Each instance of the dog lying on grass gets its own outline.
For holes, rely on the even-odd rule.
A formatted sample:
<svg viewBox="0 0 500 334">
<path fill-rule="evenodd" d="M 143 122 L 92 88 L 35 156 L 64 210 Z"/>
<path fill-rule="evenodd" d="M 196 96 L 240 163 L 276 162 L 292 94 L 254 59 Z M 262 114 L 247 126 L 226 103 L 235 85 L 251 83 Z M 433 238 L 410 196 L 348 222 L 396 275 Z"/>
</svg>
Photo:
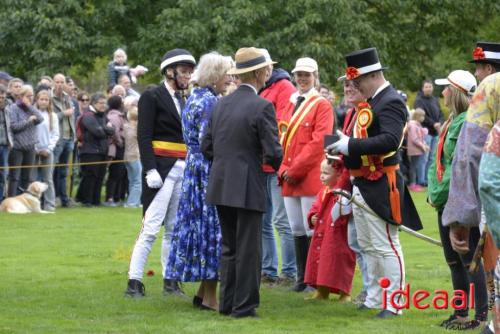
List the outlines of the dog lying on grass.
<svg viewBox="0 0 500 334">
<path fill-rule="evenodd" d="M 43 193 L 47 190 L 48 186 L 46 183 L 36 181 L 36 182 L 31 183 L 26 191 L 20 195 L 4 199 L 0 205 L 0 211 L 11 213 L 23 214 L 28 213 L 52 213 L 54 212 L 45 211 L 41 209 L 40 199 Z"/>
</svg>

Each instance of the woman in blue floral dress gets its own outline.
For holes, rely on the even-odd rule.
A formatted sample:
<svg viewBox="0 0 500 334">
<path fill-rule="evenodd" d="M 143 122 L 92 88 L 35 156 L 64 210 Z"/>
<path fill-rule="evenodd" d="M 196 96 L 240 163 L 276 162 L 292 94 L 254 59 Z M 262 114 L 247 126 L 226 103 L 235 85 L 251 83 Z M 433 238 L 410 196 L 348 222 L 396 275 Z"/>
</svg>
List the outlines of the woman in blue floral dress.
<svg viewBox="0 0 500 334">
<path fill-rule="evenodd" d="M 182 123 L 184 139 L 187 146 L 186 167 L 184 173 L 181 198 L 180 199 L 165 278 L 185 282 L 202 282 L 196 295 L 193 300 L 193 304 L 201 308 L 217 310 L 218 306 L 216 295 L 219 261 L 221 250 L 221 234 L 216 207 L 206 203 L 206 191 L 210 168 L 210 162 L 204 158 L 200 150 L 200 143 L 203 134 L 219 96 L 225 92 L 231 81 L 226 74 L 232 65 L 231 58 L 222 56 L 217 53 L 213 52 L 201 57 L 197 70 L 197 82 L 199 87 L 194 89 L 182 112 Z"/>
</svg>

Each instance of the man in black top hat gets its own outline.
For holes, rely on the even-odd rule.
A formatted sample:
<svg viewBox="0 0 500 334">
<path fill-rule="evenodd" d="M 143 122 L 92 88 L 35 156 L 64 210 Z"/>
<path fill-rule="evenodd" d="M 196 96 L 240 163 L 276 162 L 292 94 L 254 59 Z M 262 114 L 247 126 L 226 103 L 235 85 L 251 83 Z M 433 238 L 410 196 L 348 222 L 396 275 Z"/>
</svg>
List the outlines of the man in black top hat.
<svg viewBox="0 0 500 334">
<path fill-rule="evenodd" d="M 480 83 L 485 77 L 489 75 L 500 71 L 500 43 L 482 42 L 477 42 L 476 47 L 473 52 L 473 60 L 470 61 L 470 63 L 475 63 L 476 65 L 475 75 Z"/>
<path fill-rule="evenodd" d="M 146 90 L 139 99 L 138 131 L 137 135 L 144 178 L 142 184 L 143 224 L 132 254 L 130 262 L 128 286 L 125 295 L 132 297 L 144 297 L 144 286 L 141 282 L 145 265 L 155 239 L 162 225 L 166 226 L 163 236 L 161 258 L 163 274 L 164 277 L 169 252 L 172 233 L 177 210 L 185 164 L 186 148 L 183 138 L 181 120 L 181 111 L 184 105 L 184 99 L 180 92 L 186 90 L 196 63 L 194 57 L 185 49 L 174 49 L 167 52 L 161 60 L 160 70 L 166 80 L 156 87 Z M 182 294 L 177 282 L 170 280 L 164 279 L 164 293 Z"/>
<path fill-rule="evenodd" d="M 222 235 L 222 248 L 220 266 L 220 292 L 219 313 L 237 318 L 256 316 L 255 310 L 259 305 L 260 298 L 259 293 L 261 262 L 262 216 L 266 208 L 265 175 L 262 171 L 261 163 L 268 164 L 278 171 L 282 158 L 282 150 L 279 140 L 274 108 L 272 103 L 259 96 L 257 92 L 262 89 L 271 70 L 270 66 L 273 62 L 267 59 L 260 49 L 253 48 L 241 48 L 235 53 L 236 68 L 227 73 L 238 75 L 242 83 L 236 91 L 220 100 L 216 105 L 211 117 L 210 124 L 202 140 L 201 149 L 204 155 L 213 162 L 207 189 L 207 202 L 217 206 Z"/>
<path fill-rule="evenodd" d="M 340 152 L 344 155 L 345 164 L 353 177 L 353 195 L 364 208 L 356 206 L 353 207 L 355 225 L 359 244 L 366 256 L 368 276 L 370 280 L 365 303 L 360 306 L 361 309 L 386 307 L 377 316 L 381 318 L 391 317 L 401 313 L 390 302 L 391 293 L 404 287 L 404 262 L 398 234 L 398 225 L 403 223 L 415 229 L 421 229 L 421 224 L 411 198 L 407 196 L 402 176 L 399 171 L 399 161 L 397 153 L 403 138 L 403 131 L 406 121 L 406 107 L 402 98 L 384 77 L 376 49 L 370 48 L 354 52 L 346 56 L 347 67 L 345 78 L 353 81 L 368 102 L 359 104 L 357 113 L 353 120 L 353 137 L 349 138 L 338 130 L 340 140 L 326 148 L 333 154 Z M 384 296 L 378 281 L 384 277 L 389 279 L 389 285 L 385 287 L 387 292 Z M 388 298 L 383 302 L 383 296 Z M 367 213 L 372 210 L 373 214 Z"/>
</svg>

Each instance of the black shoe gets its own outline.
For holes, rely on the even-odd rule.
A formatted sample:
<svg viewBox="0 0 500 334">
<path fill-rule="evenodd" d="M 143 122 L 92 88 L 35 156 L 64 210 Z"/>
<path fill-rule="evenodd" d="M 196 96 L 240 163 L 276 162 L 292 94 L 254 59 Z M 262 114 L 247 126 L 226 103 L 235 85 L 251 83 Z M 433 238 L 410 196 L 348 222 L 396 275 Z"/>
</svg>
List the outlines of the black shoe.
<svg viewBox="0 0 500 334">
<path fill-rule="evenodd" d="M 446 328 L 448 330 L 470 330 L 479 328 L 485 324 L 485 321 L 480 321 L 476 319 L 464 322 L 453 322 L 447 325 Z"/>
<path fill-rule="evenodd" d="M 299 292 L 303 292 L 307 287 L 308 286 L 304 283 L 302 283 L 296 282 L 294 286 L 291 289 L 290 287 L 290 291 Z"/>
<path fill-rule="evenodd" d="M 261 276 L 261 283 L 264 284 L 272 286 L 277 284 L 279 279 L 280 278 L 276 276 L 272 276 L 265 273 L 264 272 Z"/>
<path fill-rule="evenodd" d="M 399 315 L 391 311 L 387 310 L 384 310 L 382 311 L 376 315 L 377 318 L 381 318 L 385 319 L 388 318 L 392 318 L 397 316 Z"/>
<path fill-rule="evenodd" d="M 361 311 L 368 310 L 370 310 L 370 308 L 363 303 L 359 305 L 357 309 Z"/>
<path fill-rule="evenodd" d="M 451 314 L 448 319 L 442 321 L 439 326 L 442 327 L 446 327 L 451 323 L 457 321 L 458 317 L 454 314 Z"/>
<path fill-rule="evenodd" d="M 171 294 L 179 296 L 185 296 L 185 294 L 182 290 L 177 281 L 168 279 L 164 279 L 163 294 L 167 295 Z"/>
<path fill-rule="evenodd" d="M 202 305 L 203 299 L 204 298 L 199 297 L 196 295 L 195 295 L 192 302 L 194 307 L 200 307 Z"/>
<path fill-rule="evenodd" d="M 127 297 L 136 298 L 141 298 L 145 296 L 145 287 L 143 283 L 141 281 L 133 279 L 130 279 L 128 282 L 127 289 L 125 293 L 126 298 Z"/>
<path fill-rule="evenodd" d="M 237 319 L 249 317 L 254 318 L 259 318 L 255 310 L 256 309 L 252 309 L 252 310 L 242 313 L 236 313 L 232 312 L 230 316 Z"/>
</svg>

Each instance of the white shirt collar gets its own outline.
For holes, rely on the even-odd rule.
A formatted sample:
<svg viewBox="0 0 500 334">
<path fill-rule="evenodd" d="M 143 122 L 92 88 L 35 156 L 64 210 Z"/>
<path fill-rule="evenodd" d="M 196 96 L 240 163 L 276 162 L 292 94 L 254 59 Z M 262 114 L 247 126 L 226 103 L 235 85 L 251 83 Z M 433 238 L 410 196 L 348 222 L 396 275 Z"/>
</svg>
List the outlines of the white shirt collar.
<svg viewBox="0 0 500 334">
<path fill-rule="evenodd" d="M 252 85 L 244 83 L 243 83 L 239 86 L 247 86 L 252 88 L 252 90 L 256 93 L 254 94 L 258 94 L 257 89 Z"/>
<path fill-rule="evenodd" d="M 371 97 L 372 99 L 376 97 L 376 95 L 377 95 L 384 89 L 390 85 L 390 82 L 389 81 L 385 81 L 375 92 L 373 96 Z"/>
<path fill-rule="evenodd" d="M 290 102 L 291 102 L 296 105 L 297 99 L 299 96 L 303 96 L 306 100 L 307 99 L 312 96 L 319 94 L 315 88 L 313 87 L 307 92 L 303 94 L 301 94 L 297 91 L 293 93 L 290 97 Z"/>
<path fill-rule="evenodd" d="M 173 100 L 177 110 L 180 116 L 181 112 L 181 108 L 180 103 L 176 96 L 175 95 L 175 91 L 168 83 L 166 79 L 164 82 L 164 84 L 167 90 L 171 96 Z"/>
</svg>

